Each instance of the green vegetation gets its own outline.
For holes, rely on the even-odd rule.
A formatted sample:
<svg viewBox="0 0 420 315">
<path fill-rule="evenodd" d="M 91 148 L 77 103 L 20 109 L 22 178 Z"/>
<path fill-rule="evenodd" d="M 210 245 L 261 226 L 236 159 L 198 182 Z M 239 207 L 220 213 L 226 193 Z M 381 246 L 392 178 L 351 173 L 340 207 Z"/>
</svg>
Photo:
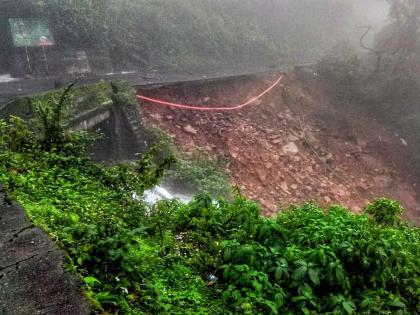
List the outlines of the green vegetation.
<svg viewBox="0 0 420 315">
<path fill-rule="evenodd" d="M 225 174 L 217 169 L 214 164 L 206 155 L 202 156 L 197 154 L 189 159 L 178 159 L 178 163 L 168 170 L 164 180 L 174 187 L 179 187 L 183 192 L 188 193 L 192 192 L 196 194 L 203 193 L 207 193 L 213 196 L 221 196 L 228 197 L 230 190 L 229 180 Z"/>
<path fill-rule="evenodd" d="M 311 204 L 291 208 L 272 218 L 261 217 L 259 206 L 243 197 L 238 190 L 233 201 L 215 200 L 202 193 L 187 205 L 176 201 L 165 201 L 150 207 L 132 197 L 155 185 L 174 161 L 173 157 L 160 157 L 154 148 L 132 165 L 119 165 L 108 167 L 95 164 L 85 156 L 85 135 L 71 134 L 52 139 L 35 133 L 20 118 L 12 117 L 9 122 L 0 121 L 0 181 L 24 207 L 33 222 L 44 229 L 48 234 L 68 255 L 68 267 L 82 276 L 87 296 L 96 304 L 98 312 L 127 314 L 412 314 L 419 312 L 420 280 L 420 230 L 402 222 L 400 216 L 403 209 L 394 201 L 380 199 L 366 207 L 367 214 L 355 215 L 337 205 L 323 210 Z M 49 146 L 44 145 L 47 138 Z"/>
<path fill-rule="evenodd" d="M 114 70 L 153 69 L 204 69 L 266 64 L 285 63 L 295 60 L 312 60 L 343 35 L 350 24 L 352 13 L 352 4 L 344 0 L 335 1 L 285 0 L 280 4 L 275 0 L 260 0 L 257 6 L 254 0 L 231 1 L 219 0 L 183 0 L 173 1 L 151 0 L 80 0 L 76 1 L 50 0 L 35 0 L 33 10 L 42 16 L 50 16 L 54 29 L 55 35 L 63 47 L 70 50 L 81 47 L 87 51 L 93 70 L 100 72 L 104 70 L 104 60 L 109 60 Z M 334 12 L 333 16 L 328 12 Z"/>
<path fill-rule="evenodd" d="M 65 109 L 62 114 L 63 116 L 63 122 L 67 122 L 67 118 L 79 114 L 84 111 L 90 110 L 102 106 L 106 106 L 110 104 L 111 98 L 111 85 L 107 82 L 99 82 L 94 84 L 80 85 L 74 86 L 68 93 L 65 102 Z M 17 99 L 9 103 L 0 110 L 0 119 L 6 119 L 12 115 L 28 120 L 36 117 L 35 108 L 43 107 L 51 102 L 58 103 L 63 93 L 64 89 L 57 89 L 29 97 Z M 118 85 L 123 87 L 124 91 L 128 91 L 125 83 L 117 83 Z"/>
<path fill-rule="evenodd" d="M 192 194 L 198 194 L 207 193 L 214 197 L 230 197 L 231 193 L 231 187 L 227 176 L 224 171 L 226 160 L 220 157 L 215 160 L 210 159 L 207 153 L 201 150 L 197 150 L 188 156 L 179 152 L 173 144 L 169 135 L 159 128 L 148 126 L 147 130 L 150 138 L 150 142 L 160 149 L 156 153 L 157 160 L 158 160 L 170 155 L 176 156 L 177 163 L 174 163 L 166 172 L 162 180 L 162 182 L 174 188 L 178 193 Z"/>
</svg>

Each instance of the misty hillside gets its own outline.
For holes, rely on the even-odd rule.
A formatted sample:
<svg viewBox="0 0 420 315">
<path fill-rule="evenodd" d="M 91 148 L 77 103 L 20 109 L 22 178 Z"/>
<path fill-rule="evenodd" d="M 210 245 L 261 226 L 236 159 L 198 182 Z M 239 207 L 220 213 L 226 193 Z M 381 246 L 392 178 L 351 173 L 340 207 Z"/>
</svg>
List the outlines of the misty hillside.
<svg viewBox="0 0 420 315">
<path fill-rule="evenodd" d="M 0 2 L 0 315 L 185 314 L 385 315 L 420 315 L 420 0 L 4 0 Z"/>
<path fill-rule="evenodd" d="M 7 18 L 22 14 L 49 17 L 57 44 L 53 50 L 86 50 L 94 66 L 97 62 L 98 72 L 103 65 L 103 59 L 110 58 L 114 70 L 153 69 L 163 70 L 176 68 L 187 69 L 217 67 L 229 67 L 265 64 L 288 64 L 313 62 L 337 43 L 348 39 L 355 40 L 362 32 L 357 27 L 357 23 L 365 23 L 366 18 L 376 26 L 384 21 L 387 14 L 380 10 L 381 14 L 374 15 L 387 4 L 377 4 L 362 12 L 365 17 L 355 23 L 355 16 L 363 6 L 357 2 L 324 0 L 320 1 L 284 1 L 262 0 L 256 5 L 254 0 L 236 1 L 207 0 L 151 1 L 147 0 L 107 1 L 81 1 L 77 2 L 49 0 L 32 1 L 26 0 L 2 1 L 0 14 L 3 18 L 3 28 L 6 29 Z M 1 46 L 7 46 L 8 34 L 5 30 Z"/>
</svg>

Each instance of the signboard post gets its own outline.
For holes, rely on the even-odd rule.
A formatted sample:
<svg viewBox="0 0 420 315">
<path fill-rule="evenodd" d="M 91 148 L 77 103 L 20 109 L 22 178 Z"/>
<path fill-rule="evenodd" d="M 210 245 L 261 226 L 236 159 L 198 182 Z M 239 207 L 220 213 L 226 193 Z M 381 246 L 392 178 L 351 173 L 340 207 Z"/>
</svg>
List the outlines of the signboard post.
<svg viewBox="0 0 420 315">
<path fill-rule="evenodd" d="M 46 46 L 54 46 L 54 41 L 53 37 L 48 20 L 44 19 L 32 18 L 12 18 L 8 20 L 10 25 L 12 35 L 13 43 L 15 47 L 24 47 L 26 55 L 29 71 L 32 69 L 30 59 L 28 52 L 28 47 L 41 47 L 47 72 L 49 69 L 47 55 L 45 49 Z"/>
</svg>

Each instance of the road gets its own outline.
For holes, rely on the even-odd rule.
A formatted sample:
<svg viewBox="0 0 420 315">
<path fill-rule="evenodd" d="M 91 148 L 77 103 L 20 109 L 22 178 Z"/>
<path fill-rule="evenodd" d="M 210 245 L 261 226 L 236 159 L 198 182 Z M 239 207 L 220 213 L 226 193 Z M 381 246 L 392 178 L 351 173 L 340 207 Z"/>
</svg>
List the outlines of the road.
<svg viewBox="0 0 420 315">
<path fill-rule="evenodd" d="M 192 72 L 184 71 L 172 71 L 164 72 L 152 71 L 147 73 L 131 72 L 114 73 L 106 75 L 90 75 L 81 79 L 78 84 L 86 84 L 96 82 L 102 80 L 108 81 L 123 80 L 130 82 L 134 86 L 150 86 L 166 84 L 223 79 L 231 77 L 254 75 L 277 71 L 282 71 L 288 68 L 284 66 L 248 66 L 244 68 L 221 69 Z M 69 76 L 67 77 L 53 77 L 30 79 L 22 79 L 18 81 L 0 83 L 0 107 L 16 98 L 22 97 L 54 89 L 58 87 L 63 86 L 75 79 Z"/>
</svg>

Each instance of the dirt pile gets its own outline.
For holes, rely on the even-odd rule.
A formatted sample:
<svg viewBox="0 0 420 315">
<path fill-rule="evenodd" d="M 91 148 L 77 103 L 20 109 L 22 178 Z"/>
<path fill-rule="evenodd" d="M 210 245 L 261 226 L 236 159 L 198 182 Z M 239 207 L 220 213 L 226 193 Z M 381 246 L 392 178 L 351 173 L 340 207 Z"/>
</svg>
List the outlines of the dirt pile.
<svg viewBox="0 0 420 315">
<path fill-rule="evenodd" d="M 403 156 L 410 153 L 406 142 L 392 134 L 365 113 L 356 112 L 337 102 L 319 77 L 315 73 L 301 72 L 287 75 L 282 84 L 262 99 L 239 111 L 227 112 L 205 112 L 175 109 L 152 104 L 141 104 L 140 113 L 146 120 L 171 134 L 176 145 L 187 154 L 198 149 L 208 152 L 210 156 L 227 159 L 226 170 L 230 176 L 232 183 L 238 185 L 246 195 L 260 203 L 267 215 L 274 214 L 281 208 L 293 203 L 300 203 L 312 200 L 323 204 L 339 203 L 358 213 L 367 201 L 379 196 L 386 196 L 400 200 L 407 210 L 406 216 L 413 221 L 418 221 L 420 208 L 415 178 L 411 178 L 410 166 Z M 201 104 L 205 106 L 220 106 L 240 103 L 257 95 L 271 83 L 276 76 L 254 77 L 195 85 L 178 85 L 140 92 L 145 95 L 187 104 Z"/>
</svg>

